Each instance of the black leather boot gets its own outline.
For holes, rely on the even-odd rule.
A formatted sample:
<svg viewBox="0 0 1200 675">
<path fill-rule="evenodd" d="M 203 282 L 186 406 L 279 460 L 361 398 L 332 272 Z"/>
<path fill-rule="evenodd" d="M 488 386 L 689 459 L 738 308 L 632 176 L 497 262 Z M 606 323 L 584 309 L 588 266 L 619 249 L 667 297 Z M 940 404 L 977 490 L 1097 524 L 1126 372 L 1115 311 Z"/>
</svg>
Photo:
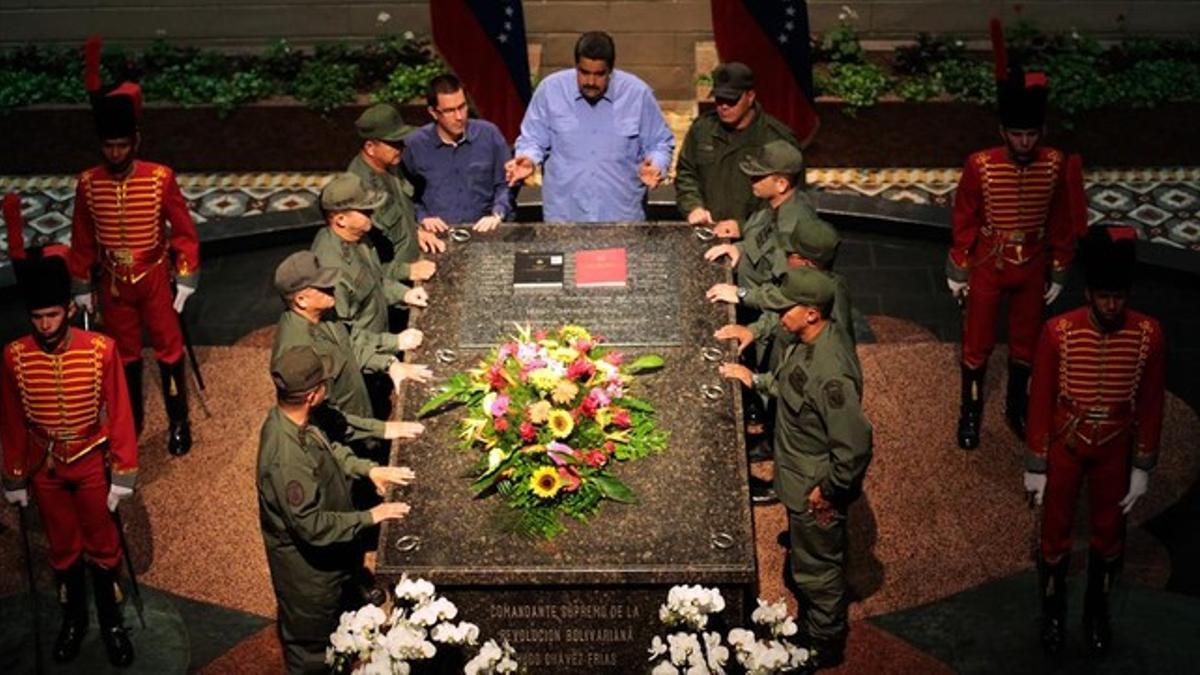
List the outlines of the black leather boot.
<svg viewBox="0 0 1200 675">
<path fill-rule="evenodd" d="M 957 430 L 957 439 L 959 447 L 963 449 L 974 449 L 978 447 L 980 442 L 980 432 L 983 407 L 983 391 L 986 368 L 973 369 L 963 365 L 961 372 L 961 395 L 960 414 Z"/>
<path fill-rule="evenodd" d="M 94 595 L 101 635 L 109 660 L 115 666 L 122 667 L 130 665 L 134 659 L 134 651 L 123 624 L 121 608 L 117 599 L 117 576 L 115 570 L 108 570 L 92 565 L 91 567 Z"/>
<path fill-rule="evenodd" d="M 1067 599 L 1066 577 L 1069 565 L 1069 555 L 1054 564 L 1047 563 L 1039 554 L 1038 565 L 1039 581 L 1042 609 L 1041 641 L 1044 651 L 1049 655 L 1056 655 L 1062 651 L 1065 640 L 1066 611 Z"/>
<path fill-rule="evenodd" d="M 1088 649 L 1094 654 L 1101 655 L 1107 653 L 1112 643 L 1112 634 L 1108 608 L 1108 596 L 1115 582 L 1120 565 L 1120 558 L 1108 560 L 1094 550 L 1089 553 L 1087 586 L 1084 601 L 1083 624 L 1085 638 Z"/>
<path fill-rule="evenodd" d="M 124 366 L 125 377 L 137 434 L 140 436 L 143 428 L 144 415 L 143 390 L 143 362 L 139 359 Z"/>
<path fill-rule="evenodd" d="M 178 456 L 184 455 L 190 450 L 192 443 L 188 413 L 187 391 L 185 367 L 185 358 L 181 358 L 172 365 L 159 362 L 164 403 L 169 423 L 168 434 L 168 450 L 171 455 Z"/>
<path fill-rule="evenodd" d="M 1018 362 L 1010 361 L 1008 365 L 1008 379 L 1006 395 L 1006 416 L 1009 426 L 1023 442 L 1025 436 L 1026 420 L 1028 404 L 1028 390 L 1031 373 L 1030 366 Z"/>
<path fill-rule="evenodd" d="M 53 658 L 59 662 L 69 662 L 76 658 L 80 650 L 81 643 L 86 633 L 88 622 L 88 614 L 85 594 L 84 563 L 80 560 L 63 572 L 56 572 L 59 604 L 62 610 L 62 623 L 53 647 Z"/>
</svg>

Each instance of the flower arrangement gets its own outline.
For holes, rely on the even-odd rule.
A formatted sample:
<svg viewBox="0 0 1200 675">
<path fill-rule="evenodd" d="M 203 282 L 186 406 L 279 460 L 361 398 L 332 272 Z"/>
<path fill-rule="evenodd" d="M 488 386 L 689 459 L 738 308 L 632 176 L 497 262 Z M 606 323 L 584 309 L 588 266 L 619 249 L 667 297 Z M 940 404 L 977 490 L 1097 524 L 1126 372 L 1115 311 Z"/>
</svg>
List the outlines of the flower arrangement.
<svg viewBox="0 0 1200 675">
<path fill-rule="evenodd" d="M 447 599 L 437 595 L 433 584 L 423 579 L 409 579 L 405 574 L 395 587 L 395 601 L 390 614 L 376 605 L 366 605 L 358 610 L 341 614 L 337 630 L 330 635 L 330 645 L 326 650 L 326 663 L 335 672 L 350 671 L 357 675 L 406 675 L 412 671 L 413 662 L 428 661 L 439 656 L 437 644 L 460 647 L 474 647 L 478 644 L 479 628 L 468 622 L 450 623 L 457 615 L 457 607 Z M 519 666 L 508 643 L 499 644 L 489 639 L 462 668 L 465 675 L 502 675 L 517 672 Z M 443 672 L 444 668 L 438 667 L 435 672 Z"/>
<path fill-rule="evenodd" d="M 649 661 L 653 663 L 652 675 L 707 675 L 724 674 L 732 652 L 737 666 L 748 675 L 769 675 L 796 671 L 807 662 L 809 655 L 807 650 L 786 639 L 796 636 L 798 628 L 782 600 L 771 603 L 760 598 L 750 620 L 764 636 L 761 640 L 752 629 L 734 628 L 728 632 L 726 646 L 719 631 L 703 631 L 709 624 L 710 616 L 722 612 L 726 603 L 717 589 L 707 589 L 697 586 L 674 586 L 668 593 L 667 602 L 660 607 L 659 618 L 667 627 L 677 629 L 665 638 L 654 636 L 649 649 Z M 684 627 L 696 632 L 685 632 Z"/>
<path fill-rule="evenodd" d="M 662 357 L 646 354 L 627 364 L 623 353 L 605 348 L 602 338 L 579 326 L 565 325 L 550 333 L 517 326 L 517 332 L 494 349 L 475 368 L 453 375 L 440 393 L 427 402 L 417 414 L 422 417 L 454 401 L 468 408 L 457 429 L 461 448 L 481 452 L 470 488 L 476 496 L 494 493 L 502 496 L 511 510 L 510 529 L 525 535 L 550 539 L 564 531 L 563 516 L 585 521 L 597 513 L 604 499 L 628 504 L 636 501 L 633 491 L 612 472 L 615 463 L 637 460 L 666 448 L 667 433 L 656 426 L 652 404 L 629 393 L 635 375 L 663 367 Z"/>
</svg>

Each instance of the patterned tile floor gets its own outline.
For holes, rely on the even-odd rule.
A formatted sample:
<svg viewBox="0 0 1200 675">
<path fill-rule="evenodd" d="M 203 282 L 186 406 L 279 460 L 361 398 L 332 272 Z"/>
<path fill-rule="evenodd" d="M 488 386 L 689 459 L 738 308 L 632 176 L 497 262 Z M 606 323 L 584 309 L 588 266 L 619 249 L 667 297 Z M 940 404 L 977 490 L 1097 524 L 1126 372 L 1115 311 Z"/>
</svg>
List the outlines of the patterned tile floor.
<svg viewBox="0 0 1200 675">
<path fill-rule="evenodd" d="M 1090 203 L 1089 222 L 1120 221 L 1135 225 L 1143 238 L 1167 246 L 1200 252 L 1200 167 L 1129 170 L 1097 170 L 1086 173 L 1085 180 Z M 181 174 L 179 183 L 199 227 L 208 221 L 312 206 L 328 174 L 263 173 L 259 174 Z M 947 207 L 951 206 L 959 169 L 809 169 L 807 182 L 817 190 Z M 0 193 L 17 192 L 22 196 L 22 210 L 27 223 L 26 242 L 28 246 L 54 242 L 69 243 L 75 176 L 0 177 Z M 7 260 L 7 242 L 0 242 L 0 262 Z"/>
</svg>

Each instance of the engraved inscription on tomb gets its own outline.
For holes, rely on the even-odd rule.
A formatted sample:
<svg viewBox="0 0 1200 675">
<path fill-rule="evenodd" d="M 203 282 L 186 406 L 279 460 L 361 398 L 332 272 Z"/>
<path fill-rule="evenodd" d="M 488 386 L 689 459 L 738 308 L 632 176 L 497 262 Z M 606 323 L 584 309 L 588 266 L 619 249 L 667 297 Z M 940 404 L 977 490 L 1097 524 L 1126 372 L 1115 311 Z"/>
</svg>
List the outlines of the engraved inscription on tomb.
<svg viewBox="0 0 1200 675">
<path fill-rule="evenodd" d="M 632 247 L 628 250 L 628 276 L 625 288 L 575 288 L 574 251 L 587 246 L 562 247 L 561 242 L 520 244 L 500 243 L 469 247 L 466 251 L 464 294 L 465 306 L 470 308 L 463 313 L 459 334 L 459 347 L 481 348 L 493 345 L 501 338 L 512 333 L 514 323 L 540 328 L 551 328 L 566 322 L 585 326 L 594 334 L 603 335 L 609 344 L 631 346 L 673 346 L 682 344 L 678 282 L 680 263 L 677 251 L 647 251 Z M 519 250 L 565 253 L 564 283 L 562 288 L 513 289 L 514 254 Z"/>
</svg>

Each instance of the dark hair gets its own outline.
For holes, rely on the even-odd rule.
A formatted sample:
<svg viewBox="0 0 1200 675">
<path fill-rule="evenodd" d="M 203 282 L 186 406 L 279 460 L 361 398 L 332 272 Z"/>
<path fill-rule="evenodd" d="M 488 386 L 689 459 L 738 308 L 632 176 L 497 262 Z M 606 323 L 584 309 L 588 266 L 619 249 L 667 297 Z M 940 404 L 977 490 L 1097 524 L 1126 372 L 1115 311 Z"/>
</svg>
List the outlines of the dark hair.
<svg viewBox="0 0 1200 675">
<path fill-rule="evenodd" d="M 437 108 L 437 98 L 439 94 L 450 94 L 458 91 L 463 88 L 460 80 L 454 75 L 450 73 L 442 73 L 431 79 L 428 85 L 427 92 L 427 103 L 430 108 Z"/>
<path fill-rule="evenodd" d="M 582 58 L 604 61 L 611 72 L 615 63 L 615 47 L 612 37 L 604 31 L 590 31 L 582 34 L 576 43 L 574 50 L 574 58 L 577 65 Z"/>
</svg>

